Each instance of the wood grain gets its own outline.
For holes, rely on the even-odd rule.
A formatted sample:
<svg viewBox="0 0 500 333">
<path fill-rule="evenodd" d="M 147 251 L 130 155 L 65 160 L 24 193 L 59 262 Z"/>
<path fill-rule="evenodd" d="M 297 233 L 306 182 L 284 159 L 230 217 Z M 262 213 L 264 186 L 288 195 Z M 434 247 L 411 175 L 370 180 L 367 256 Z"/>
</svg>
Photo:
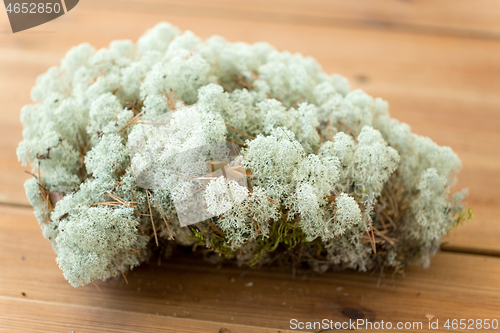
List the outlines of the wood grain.
<svg viewBox="0 0 500 333">
<path fill-rule="evenodd" d="M 218 327 L 224 327 L 235 332 L 262 332 L 259 326 L 282 330 L 290 328 L 290 319 L 313 321 L 325 318 L 335 321 L 364 318 L 374 321 L 411 321 L 427 323 L 426 314 L 432 314 L 443 323 L 447 319 L 472 318 L 476 319 L 497 318 L 500 304 L 500 258 L 460 254 L 442 253 L 433 258 L 430 268 L 412 267 L 406 270 L 405 277 L 385 272 L 378 287 L 379 272 L 373 274 L 354 272 L 328 272 L 320 275 L 307 271 L 299 272 L 295 280 L 287 271 L 269 267 L 258 270 L 228 266 L 217 267 L 185 257 L 165 262 L 160 267 L 155 263 L 143 265 L 128 274 L 128 285 L 121 279 L 98 283 L 103 293 L 92 285 L 75 289 L 66 282 L 55 262 L 55 255 L 49 242 L 42 237 L 38 226 L 29 209 L 0 207 L 0 315 L 0 321 L 7 332 L 36 330 L 47 331 L 91 331 L 103 324 L 110 331 L 120 330 L 155 331 L 158 325 L 165 325 L 183 332 L 206 325 L 200 332 L 217 332 Z M 244 325 L 247 329 L 233 328 L 232 324 Z M 21 310 L 25 319 L 19 321 Z"/>
<path fill-rule="evenodd" d="M 423 322 L 425 331 L 428 313 L 437 317 L 441 326 L 448 319 L 499 319 L 500 297 L 500 235 L 500 132 L 500 2 L 493 0 L 414 0 L 410 1 L 334 0 L 239 0 L 144 0 L 86 0 L 61 18 L 21 33 L 11 34 L 5 11 L 0 13 L 0 332 L 246 332 L 286 332 L 292 318 L 304 321 L 364 319 L 396 323 L 400 321 Z M 414 132 L 428 136 L 440 144 L 451 146 L 463 160 L 463 167 L 457 188 L 469 187 L 471 204 L 477 218 L 447 237 L 442 249 L 461 253 L 442 252 L 433 258 L 429 269 L 410 267 L 402 277 L 391 273 L 328 272 L 321 275 L 302 270 L 294 280 L 289 272 L 273 267 L 254 270 L 223 265 L 216 267 L 195 260 L 188 255 L 166 262 L 145 264 L 129 273 L 127 285 L 121 278 L 97 283 L 102 292 L 92 285 L 75 289 L 67 283 L 58 267 L 50 243 L 44 239 L 30 208 L 13 207 L 27 205 L 22 184 L 29 177 L 17 161 L 15 150 L 22 136 L 19 114 L 21 107 L 30 102 L 30 90 L 37 76 L 58 63 L 71 46 L 87 41 L 100 49 L 115 39 L 136 39 L 146 30 L 163 19 L 205 38 L 217 33 L 232 41 L 267 41 L 279 48 L 314 56 L 328 73 L 337 72 L 349 78 L 353 87 L 388 100 L 394 117 L 410 124 Z"/>
<path fill-rule="evenodd" d="M 442 0 L 438 1 L 428 0 L 414 0 L 410 1 L 392 0 L 352 0 L 348 1 L 336 0 L 313 0 L 305 2 L 300 0 L 254 0 L 250 1 L 218 0 L 211 1 L 195 0 L 131 0 L 125 1 L 111 0 L 104 3 L 93 0 L 89 0 L 88 5 L 100 10 L 138 12 L 167 12 L 174 15 L 224 18 L 234 18 L 257 21 L 266 21 L 288 23 L 296 23 L 327 26 L 346 26 L 390 30 L 397 30 L 415 33 L 444 34 L 467 37 L 500 39 L 500 2 L 493 0 Z"/>
<path fill-rule="evenodd" d="M 152 313 L 151 314 L 90 307 L 48 302 L 44 302 L 0 296 L 0 332 L 45 332 L 49 333 L 58 332 L 76 332 L 81 333 L 88 332 L 92 333 L 102 331 L 105 327 L 105 332 L 128 333 L 134 333 L 138 332 L 145 333 L 162 332 L 185 333 L 199 332 L 228 333 L 232 332 L 251 333 L 285 333 L 290 331 L 227 323 L 221 323 L 168 316 Z"/>
</svg>

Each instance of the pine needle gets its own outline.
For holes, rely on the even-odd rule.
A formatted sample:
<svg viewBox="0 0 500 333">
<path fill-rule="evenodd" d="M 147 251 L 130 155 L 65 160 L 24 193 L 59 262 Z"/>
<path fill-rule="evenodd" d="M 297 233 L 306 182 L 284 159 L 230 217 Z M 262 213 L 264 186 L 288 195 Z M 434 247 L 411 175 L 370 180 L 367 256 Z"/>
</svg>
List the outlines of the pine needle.
<svg viewBox="0 0 500 333">
<path fill-rule="evenodd" d="M 263 233 L 259 223 L 258 222 L 255 218 L 255 213 L 252 213 L 253 217 L 254 225 L 255 225 L 256 233 L 258 236 L 257 226 L 260 231 L 262 235 Z"/>
<path fill-rule="evenodd" d="M 234 152 L 236 156 L 239 156 L 240 155 L 239 151 L 235 145 L 236 144 L 232 141 L 234 140 L 231 140 L 232 147 Z"/>
<path fill-rule="evenodd" d="M 115 258 L 115 264 L 116 264 L 118 269 L 122 275 L 122 276 L 124 279 L 127 285 L 128 284 L 129 284 L 127 279 L 124 273 L 121 269 L 117 261 L 116 260 Z"/>
<path fill-rule="evenodd" d="M 373 225 L 370 230 L 371 233 L 370 242 L 372 246 L 374 253 L 376 253 L 376 250 L 375 237 L 373 233 Z"/>
<path fill-rule="evenodd" d="M 183 99 L 179 97 L 177 93 L 172 89 L 170 89 L 171 93 L 173 93 L 177 99 L 181 101 L 184 105 L 184 106 L 188 106 L 188 105 Z"/>
<path fill-rule="evenodd" d="M 136 123 L 137 123 L 137 121 L 143 117 L 143 111 L 142 111 L 135 116 L 126 124 L 116 133 L 119 133 L 126 129 L 127 127 L 132 125 Z"/>
<path fill-rule="evenodd" d="M 116 274 L 109 268 L 109 265 L 107 268 L 111 275 L 116 278 Z"/>
<path fill-rule="evenodd" d="M 114 206 L 118 207 L 123 205 L 122 204 L 114 201 L 109 201 L 111 202 L 100 202 L 92 204 L 91 207 L 94 207 L 98 205 L 103 205 Z"/>
<path fill-rule="evenodd" d="M 104 294 L 104 293 L 98 285 L 92 280 L 93 281 L 91 281 L 94 286 L 103 294 Z"/>
<path fill-rule="evenodd" d="M 384 235 L 384 232 L 382 232 L 378 231 L 375 227 L 372 226 L 372 227 L 375 231 L 375 234 L 380 237 L 387 241 L 389 243 L 393 246 L 396 244 L 394 243 L 398 240 L 390 238 Z"/>
<path fill-rule="evenodd" d="M 248 145 L 244 143 L 236 141 L 231 140 L 232 143 L 245 147 L 248 147 Z"/>
<path fill-rule="evenodd" d="M 385 217 L 391 224 L 395 229 L 396 227 L 396 226 L 392 219 L 389 216 L 385 211 L 385 210 L 381 208 L 381 207 L 377 202 L 376 206 Z"/>
<path fill-rule="evenodd" d="M 165 92 L 163 92 L 166 98 L 167 105 L 172 112 L 173 112 L 177 109 L 175 100 L 173 98 L 169 93 Z"/>
<path fill-rule="evenodd" d="M 165 218 L 161 209 L 159 205 L 154 197 L 155 196 L 152 196 L 153 200 L 155 203 L 166 226 L 169 232 L 171 239 L 173 240 L 175 239 L 167 222 L 166 218 Z"/>
<path fill-rule="evenodd" d="M 130 206 L 135 208 L 134 204 L 138 202 L 132 201 L 129 202 L 113 194 L 111 194 L 107 192 L 104 193 L 104 194 L 116 201 L 101 202 L 95 203 L 90 206 L 93 207 L 99 205 L 118 206 Z"/>
<path fill-rule="evenodd" d="M 104 194 L 115 200 L 120 203 L 124 204 L 127 203 L 136 203 L 134 202 L 128 202 L 125 200 L 113 194 L 106 192 Z"/>
<path fill-rule="evenodd" d="M 226 128 L 227 127 L 233 131 L 241 135 L 250 139 L 255 139 L 255 137 L 248 135 L 237 130 L 230 126 L 231 125 L 225 124 Z"/>
<path fill-rule="evenodd" d="M 212 223 L 209 221 L 207 221 L 207 222 L 212 229 L 218 234 L 222 237 L 224 238 L 225 236 L 223 232 Z"/>
<path fill-rule="evenodd" d="M 148 209 L 149 207 L 151 222 L 154 234 L 155 241 L 157 246 L 159 246 L 156 230 L 153 218 L 153 216 L 150 203 L 149 196 L 150 193 L 148 189 L 146 192 L 147 195 Z"/>
</svg>

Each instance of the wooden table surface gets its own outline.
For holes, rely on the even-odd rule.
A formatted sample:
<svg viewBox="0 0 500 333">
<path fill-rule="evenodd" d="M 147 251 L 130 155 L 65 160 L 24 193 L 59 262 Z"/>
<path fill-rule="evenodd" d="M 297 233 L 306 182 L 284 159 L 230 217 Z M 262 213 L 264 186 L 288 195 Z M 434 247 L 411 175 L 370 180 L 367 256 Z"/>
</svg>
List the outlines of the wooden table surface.
<svg viewBox="0 0 500 333">
<path fill-rule="evenodd" d="M 425 332 L 431 315 L 439 321 L 440 331 L 462 331 L 442 328 L 447 319 L 500 319 L 500 3 L 496 0 L 375 0 L 252 0 L 146 0 L 109 1 L 83 0 L 69 13 L 49 23 L 17 34 L 11 34 L 6 13 L 0 10 L 0 332 L 284 332 L 290 329 L 290 320 L 309 321 L 323 320 L 346 321 L 362 318 L 377 322 L 422 322 Z M 457 188 L 468 187 L 471 193 L 467 200 L 477 219 L 449 234 L 429 268 L 409 267 L 403 276 L 387 273 L 381 276 L 348 271 L 317 274 L 302 271 L 295 279 L 288 273 L 276 268 L 258 270 L 230 267 L 215 267 L 187 258 L 156 264 L 143 265 L 128 275 L 129 284 L 120 279 L 97 284 L 102 292 L 92 285 L 75 289 L 66 282 L 55 262 L 55 255 L 49 242 L 44 239 L 24 193 L 23 183 L 29 177 L 17 161 L 15 150 L 22 137 L 22 127 L 19 120 L 20 107 L 30 102 L 30 90 L 37 76 L 58 63 L 70 47 L 86 41 L 99 48 L 116 39 L 136 39 L 147 29 L 163 19 L 205 38 L 217 33 L 232 41 L 267 41 L 278 48 L 315 57 L 327 72 L 341 74 L 350 79 L 351 86 L 388 100 L 393 117 L 411 125 L 414 132 L 431 137 L 437 143 L 452 147 L 462 159 L 463 165 Z"/>
</svg>

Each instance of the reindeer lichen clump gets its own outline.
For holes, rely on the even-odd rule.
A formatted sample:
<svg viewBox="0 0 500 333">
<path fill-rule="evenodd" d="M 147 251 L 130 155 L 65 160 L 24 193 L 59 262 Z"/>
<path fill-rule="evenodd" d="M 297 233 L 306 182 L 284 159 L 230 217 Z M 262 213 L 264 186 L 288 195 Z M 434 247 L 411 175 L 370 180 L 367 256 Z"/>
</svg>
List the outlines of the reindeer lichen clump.
<svg viewBox="0 0 500 333">
<path fill-rule="evenodd" d="M 387 103 L 360 90 L 351 90 L 346 79 L 338 75 L 327 75 L 313 58 L 277 50 L 265 43 L 231 43 L 216 35 L 204 41 L 188 31 L 183 33 L 168 23 L 160 23 L 142 36 L 136 44 L 129 40 L 113 41 L 108 47 L 97 51 L 86 43 L 70 50 L 60 64 L 39 77 L 32 91 L 33 104 L 22 107 L 23 139 L 17 150 L 19 160 L 33 167 L 33 177 L 25 183 L 26 192 L 45 237 L 51 241 L 64 276 L 74 286 L 122 275 L 148 258 L 154 250 L 163 247 L 187 246 L 252 266 L 279 262 L 295 266 L 305 264 L 320 272 L 332 267 L 362 270 L 418 264 L 427 265 L 449 229 L 470 217 L 461 203 L 467 192 L 449 193 L 462 163 L 450 147 L 442 147 L 427 138 L 411 133 L 409 126 L 390 117 Z M 183 156 L 185 161 L 195 157 L 193 152 L 205 146 L 212 155 L 216 143 L 226 143 L 234 156 L 226 161 L 214 159 L 209 166 L 223 165 L 223 175 L 210 168 L 211 176 L 193 178 L 202 187 L 195 189 L 164 174 L 165 164 Z M 206 219 L 182 227 L 178 203 L 195 192 L 206 202 Z M 196 164 L 176 165 L 186 174 L 198 172 Z M 139 177 L 141 173 L 149 175 L 144 185 Z M 158 120 L 166 116 L 169 120 L 158 126 Z"/>
</svg>

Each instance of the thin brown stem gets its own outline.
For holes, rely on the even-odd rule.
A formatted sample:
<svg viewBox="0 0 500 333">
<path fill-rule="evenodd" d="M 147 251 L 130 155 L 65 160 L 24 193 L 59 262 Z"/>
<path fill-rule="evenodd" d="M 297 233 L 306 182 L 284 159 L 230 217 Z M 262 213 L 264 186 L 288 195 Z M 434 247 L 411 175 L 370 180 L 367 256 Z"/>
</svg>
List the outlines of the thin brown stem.
<svg viewBox="0 0 500 333">
<path fill-rule="evenodd" d="M 174 240 L 174 237 L 168 224 L 166 218 L 165 218 L 161 209 L 159 205 L 154 197 L 155 196 L 152 196 L 153 200 L 155 203 L 166 226 L 169 232 L 171 239 Z"/>
<path fill-rule="evenodd" d="M 150 213 L 151 222 L 154 234 L 155 241 L 157 246 L 159 245 L 157 235 L 152 212 L 149 197 L 149 191 L 147 190 L 146 192 L 147 196 L 147 200 Z"/>
<path fill-rule="evenodd" d="M 237 130 L 230 126 L 231 125 L 225 124 L 226 128 L 227 127 L 233 131 L 241 135 L 250 139 L 255 139 L 255 137 L 248 135 Z"/>
</svg>

